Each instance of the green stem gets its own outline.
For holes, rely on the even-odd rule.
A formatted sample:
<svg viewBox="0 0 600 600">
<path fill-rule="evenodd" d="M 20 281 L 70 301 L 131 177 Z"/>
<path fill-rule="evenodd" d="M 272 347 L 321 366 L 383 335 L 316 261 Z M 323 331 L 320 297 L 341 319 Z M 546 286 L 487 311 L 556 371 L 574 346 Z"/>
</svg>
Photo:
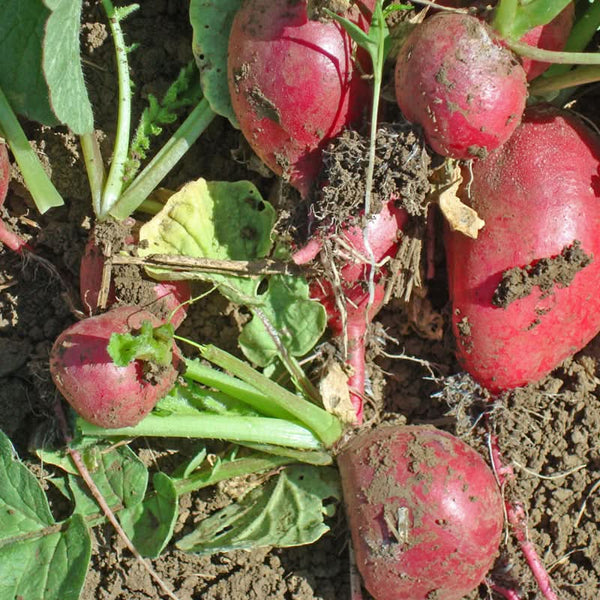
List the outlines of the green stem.
<svg viewBox="0 0 600 600">
<path fill-rule="evenodd" d="M 30 144 L 11 106 L 0 87 L 0 131 L 8 143 L 18 165 L 26 186 L 30 193 L 38 209 L 42 214 L 52 207 L 62 206 L 64 201 L 46 173 L 39 159 Z"/>
<path fill-rule="evenodd" d="M 263 414 L 272 417 L 290 420 L 291 416 L 289 412 L 273 405 L 268 396 L 258 390 L 254 387 L 237 378 L 200 363 L 196 360 L 186 359 L 185 362 L 186 366 L 185 377 L 202 384 L 216 389 L 251 406 Z M 175 338 L 185 341 L 185 338 Z"/>
<path fill-rule="evenodd" d="M 101 0 L 107 15 L 114 43 L 117 65 L 118 95 L 119 95 L 118 104 L 117 128 L 112 160 L 104 190 L 99 218 L 106 218 L 121 194 L 123 184 L 124 170 L 128 152 L 131 123 L 131 83 L 127 55 L 127 49 L 120 23 L 120 18 L 110 0 Z M 137 5 L 133 5 L 129 8 L 130 12 Z"/>
<path fill-rule="evenodd" d="M 584 51 L 600 26 L 600 2 L 594 0 L 589 6 L 586 12 L 577 20 L 572 29 L 564 49 L 565 51 L 574 52 Z M 554 77 L 565 73 L 570 67 L 567 65 L 553 65 L 544 75 L 544 77 Z"/>
<path fill-rule="evenodd" d="M 203 358 L 229 372 L 263 393 L 265 397 L 271 405 L 271 410 L 283 410 L 312 430 L 327 447 L 333 445 L 342 435 L 342 425 L 336 417 L 312 403 L 280 386 L 254 369 L 247 363 L 212 345 L 200 346 Z"/>
<path fill-rule="evenodd" d="M 115 429 L 105 429 L 78 419 L 77 425 L 82 434 L 93 437 L 131 437 L 148 436 L 155 437 L 217 439 L 243 443 L 247 442 L 278 445 L 307 450 L 321 450 L 322 446 L 309 429 L 285 420 L 266 417 L 253 417 L 207 414 L 195 415 L 170 415 L 166 417 L 150 414 L 135 426 Z"/>
<path fill-rule="evenodd" d="M 90 132 L 80 136 L 80 142 L 91 192 L 93 209 L 95 214 L 100 214 L 102 200 L 102 196 L 105 180 L 105 174 L 104 163 L 101 154 L 99 144 L 94 132 Z"/>
<path fill-rule="evenodd" d="M 181 158 L 204 131 L 216 116 L 207 101 L 203 99 L 192 112 L 163 147 L 135 179 L 112 208 L 111 213 L 116 219 L 121 220 L 127 217 L 135 211 Z"/>
<path fill-rule="evenodd" d="M 234 461 L 222 464 L 216 469 L 211 468 L 193 473 L 187 479 L 174 480 L 174 485 L 178 495 L 189 493 L 203 488 L 212 486 L 220 482 L 236 477 L 248 475 L 267 470 L 273 469 L 296 462 L 294 459 L 282 456 L 271 456 L 267 457 L 258 455 L 260 456 L 242 458 Z"/>
<path fill-rule="evenodd" d="M 542 95 L 552 91 L 557 91 L 593 82 L 600 81 L 600 66 L 590 65 L 578 67 L 568 72 L 551 77 L 544 77 L 536 78 L 530 85 L 529 91 L 531 96 Z"/>
<path fill-rule="evenodd" d="M 518 4 L 518 0 L 500 0 L 496 8 L 491 25 L 502 37 L 506 38 L 508 37 L 517 12 Z"/>
<path fill-rule="evenodd" d="M 522 42 L 505 39 L 505 43 L 516 53 L 522 56 L 539 61 L 551 63 L 566 64 L 595 65 L 600 65 L 600 53 L 580 52 L 561 52 L 545 50 L 531 46 Z"/>
</svg>

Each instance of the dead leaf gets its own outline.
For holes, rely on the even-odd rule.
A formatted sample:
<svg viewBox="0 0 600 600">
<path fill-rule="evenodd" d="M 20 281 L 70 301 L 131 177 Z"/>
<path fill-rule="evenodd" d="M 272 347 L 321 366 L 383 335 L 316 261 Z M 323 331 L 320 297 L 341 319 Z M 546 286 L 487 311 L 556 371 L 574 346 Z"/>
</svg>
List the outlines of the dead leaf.
<svg viewBox="0 0 600 600">
<path fill-rule="evenodd" d="M 344 423 L 353 424 L 356 420 L 356 412 L 351 400 L 348 382 L 348 377 L 339 363 L 330 358 L 323 367 L 323 375 L 320 380 L 319 389 L 325 409 L 336 416 Z"/>
<path fill-rule="evenodd" d="M 459 188 L 462 181 L 460 169 L 457 165 L 451 174 L 451 183 L 439 193 L 438 204 L 452 231 L 458 231 L 474 239 L 477 239 L 479 230 L 486 224 L 478 215 L 477 212 L 462 202 L 457 194 Z"/>
</svg>

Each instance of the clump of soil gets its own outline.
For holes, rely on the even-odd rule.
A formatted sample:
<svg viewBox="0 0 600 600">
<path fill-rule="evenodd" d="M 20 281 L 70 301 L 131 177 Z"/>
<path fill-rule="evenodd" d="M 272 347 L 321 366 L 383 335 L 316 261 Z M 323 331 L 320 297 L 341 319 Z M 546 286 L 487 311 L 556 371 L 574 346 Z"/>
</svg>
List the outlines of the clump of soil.
<svg viewBox="0 0 600 600">
<path fill-rule="evenodd" d="M 376 213 L 393 197 L 410 215 L 422 217 L 426 214 L 426 196 L 429 189 L 429 167 L 431 161 L 422 138 L 410 124 L 382 124 L 377 131 L 371 200 L 371 212 Z M 366 178 L 369 156 L 369 139 L 357 131 L 347 130 L 329 144 L 323 152 L 323 165 L 311 211 L 319 221 L 334 228 L 350 220 L 355 220 L 364 207 Z"/>
<path fill-rule="evenodd" d="M 575 240 L 572 245 L 566 246 L 557 257 L 544 258 L 524 267 L 515 267 L 503 272 L 501 280 L 493 295 L 492 302 L 496 307 L 505 308 L 514 301 L 528 296 L 535 287 L 539 288 L 544 296 L 549 295 L 554 287 L 564 288 L 569 286 L 576 274 L 592 262 L 593 258 L 585 253 L 582 248 L 579 240 Z"/>
</svg>

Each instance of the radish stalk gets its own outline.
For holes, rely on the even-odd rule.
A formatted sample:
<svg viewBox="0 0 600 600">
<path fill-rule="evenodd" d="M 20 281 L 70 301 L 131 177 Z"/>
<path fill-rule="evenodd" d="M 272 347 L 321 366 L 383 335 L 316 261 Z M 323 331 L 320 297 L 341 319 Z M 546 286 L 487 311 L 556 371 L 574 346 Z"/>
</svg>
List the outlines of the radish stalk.
<svg viewBox="0 0 600 600">
<path fill-rule="evenodd" d="M 26 185 L 38 209 L 42 213 L 53 207 L 63 206 L 64 201 L 49 178 L 37 156 L 29 143 L 21 126 L 4 93 L 0 87 L 0 132 L 8 143 L 18 165 Z"/>
</svg>

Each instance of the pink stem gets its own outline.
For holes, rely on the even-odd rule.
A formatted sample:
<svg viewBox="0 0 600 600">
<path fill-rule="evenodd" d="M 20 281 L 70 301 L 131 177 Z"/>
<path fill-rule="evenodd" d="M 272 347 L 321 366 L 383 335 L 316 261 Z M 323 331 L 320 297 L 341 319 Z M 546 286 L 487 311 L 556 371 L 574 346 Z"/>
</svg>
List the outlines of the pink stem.
<svg viewBox="0 0 600 600">
<path fill-rule="evenodd" d="M 7 246 L 12 251 L 20 253 L 24 249 L 31 250 L 27 243 L 19 236 L 6 226 L 6 225 L 0 218 L 0 242 Z"/>
<path fill-rule="evenodd" d="M 505 588 L 496 584 L 488 582 L 487 583 L 491 590 L 502 596 L 507 600 L 521 600 L 520 595 L 514 590 Z"/>
<path fill-rule="evenodd" d="M 292 256 L 293 262 L 298 265 L 304 265 L 312 261 L 319 253 L 322 247 L 322 243 L 321 240 L 315 237 L 308 241 L 306 245 L 296 251 Z"/>
<path fill-rule="evenodd" d="M 523 554 L 538 585 L 543 598 L 547 600 L 558 600 L 558 597 L 552 589 L 552 584 L 549 575 L 532 542 L 528 539 L 527 528 L 527 517 L 522 505 L 518 503 L 514 504 L 505 499 L 505 505 L 507 517 Z M 505 485 L 507 479 L 515 477 L 511 466 L 504 466 L 499 446 L 497 436 L 490 434 L 491 457 L 501 488 Z"/>
<path fill-rule="evenodd" d="M 348 352 L 346 360 L 347 365 L 351 367 L 352 373 L 349 377 L 348 382 L 350 396 L 355 412 L 357 425 L 361 425 L 363 418 L 363 403 L 365 384 L 365 371 L 366 327 L 363 325 L 354 325 L 348 324 L 347 328 L 348 342 Z"/>
</svg>

